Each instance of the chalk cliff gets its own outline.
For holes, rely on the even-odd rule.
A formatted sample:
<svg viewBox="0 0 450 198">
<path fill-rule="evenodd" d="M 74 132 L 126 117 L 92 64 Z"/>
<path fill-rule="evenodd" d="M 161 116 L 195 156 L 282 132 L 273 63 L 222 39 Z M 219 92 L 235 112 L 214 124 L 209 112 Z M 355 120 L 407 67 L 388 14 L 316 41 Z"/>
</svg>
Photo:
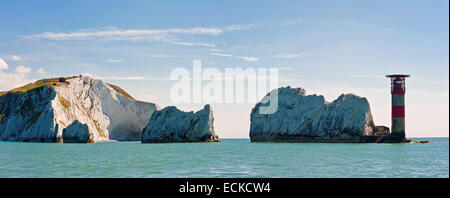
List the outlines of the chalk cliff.
<svg viewBox="0 0 450 198">
<path fill-rule="evenodd" d="M 216 142 L 220 141 L 214 130 L 214 121 L 212 108 L 208 105 L 205 105 L 203 109 L 196 112 L 185 112 L 181 111 L 174 106 L 170 106 L 158 111 L 155 111 L 152 115 L 149 122 L 142 132 L 142 142 L 145 143 L 174 142 Z"/>
<path fill-rule="evenodd" d="M 259 114 L 259 107 L 267 105 L 259 101 L 252 110 L 251 115 L 250 137 L 252 142 L 265 141 L 309 142 L 382 142 L 384 137 L 389 131 L 386 132 L 386 127 L 375 126 L 373 121 L 369 103 L 366 98 L 361 97 L 351 94 L 342 94 L 334 101 L 330 103 L 325 101 L 324 97 L 319 95 L 306 95 L 304 89 L 300 88 L 283 87 L 278 89 L 278 110 L 272 114 Z M 273 95 L 268 95 L 261 101 L 268 101 L 269 97 L 276 97 Z M 383 135 L 378 135 L 377 133 L 383 133 Z"/>
<path fill-rule="evenodd" d="M 55 142 L 93 142 L 115 140 L 140 140 L 142 130 L 148 122 L 153 111 L 160 108 L 154 104 L 135 100 L 124 91 L 118 87 L 93 78 L 73 76 L 68 78 L 40 80 L 22 87 L 0 94 L 0 140 L 9 141 Z"/>
</svg>

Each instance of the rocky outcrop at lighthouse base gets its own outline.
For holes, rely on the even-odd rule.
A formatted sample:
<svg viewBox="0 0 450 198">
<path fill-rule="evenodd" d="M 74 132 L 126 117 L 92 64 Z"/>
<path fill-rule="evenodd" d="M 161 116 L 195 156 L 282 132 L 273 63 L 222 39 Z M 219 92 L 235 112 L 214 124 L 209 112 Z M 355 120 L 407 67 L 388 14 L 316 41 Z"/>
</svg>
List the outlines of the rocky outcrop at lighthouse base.
<svg viewBox="0 0 450 198">
<path fill-rule="evenodd" d="M 331 103 L 326 101 L 323 96 L 317 95 L 306 95 L 304 89 L 300 88 L 283 87 L 276 90 L 278 95 L 268 95 L 261 101 L 272 101 L 269 97 L 278 97 L 278 110 L 272 114 L 259 114 L 259 107 L 267 105 L 267 104 L 260 102 L 252 109 L 251 116 L 250 137 L 252 142 L 264 142 L 268 141 L 277 142 L 343 142 L 354 143 L 359 142 L 363 143 L 378 142 L 406 142 L 405 137 L 398 136 L 398 134 L 390 134 L 388 127 L 375 126 L 373 121 L 369 103 L 366 98 L 361 97 L 351 94 L 343 94 Z"/>
<path fill-rule="evenodd" d="M 0 140 L 7 141 L 42 142 L 72 142 L 89 143 L 102 141 L 119 140 L 119 141 L 140 140 L 142 130 L 148 122 L 153 112 L 160 108 L 152 103 L 137 101 L 119 87 L 88 77 L 75 76 L 67 78 L 45 79 L 0 94 Z"/>
<path fill-rule="evenodd" d="M 216 142 L 220 141 L 214 130 L 214 121 L 212 109 L 209 105 L 205 105 L 203 109 L 196 112 L 185 112 L 181 111 L 174 106 L 170 106 L 154 112 L 151 117 L 147 125 L 142 132 L 142 143 L 155 143 L 178 142 Z"/>
</svg>

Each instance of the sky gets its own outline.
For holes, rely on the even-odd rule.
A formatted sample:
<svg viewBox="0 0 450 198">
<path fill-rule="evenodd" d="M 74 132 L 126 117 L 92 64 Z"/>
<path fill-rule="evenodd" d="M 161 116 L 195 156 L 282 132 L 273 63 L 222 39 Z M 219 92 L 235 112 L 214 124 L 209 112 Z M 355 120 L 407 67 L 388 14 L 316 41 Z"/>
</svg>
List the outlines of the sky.
<svg viewBox="0 0 450 198">
<path fill-rule="evenodd" d="M 202 68 L 279 68 L 280 86 L 303 87 L 308 94 L 322 94 L 330 102 L 343 93 L 351 93 L 368 98 L 376 125 L 391 126 L 390 82 L 384 75 L 395 73 L 412 74 L 406 81 L 406 133 L 408 137 L 449 137 L 449 4 L 448 0 L 418 1 L 324 1 L 320 0 L 242 1 L 237 0 L 217 1 L 118 1 L 110 0 L 86 1 L 82 0 L 48 1 L 2 0 L 0 8 L 0 91 L 8 90 L 42 78 L 83 74 L 92 76 L 120 86 L 137 99 L 155 103 L 162 107 L 174 105 L 185 111 L 197 111 L 205 104 L 174 104 L 170 99 L 169 91 L 176 81 L 168 80 L 172 69 L 180 67 L 192 70 L 193 59 L 202 60 Z M 250 112 L 254 104 L 213 104 L 216 134 L 223 138 L 237 138 L 248 137 L 250 124 Z"/>
</svg>

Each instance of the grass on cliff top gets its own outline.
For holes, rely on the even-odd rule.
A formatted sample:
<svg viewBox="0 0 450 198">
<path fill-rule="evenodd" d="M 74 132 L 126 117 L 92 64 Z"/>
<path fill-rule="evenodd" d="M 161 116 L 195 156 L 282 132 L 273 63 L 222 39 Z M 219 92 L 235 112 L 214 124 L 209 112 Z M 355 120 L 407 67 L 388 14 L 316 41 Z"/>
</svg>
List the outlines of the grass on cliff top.
<svg viewBox="0 0 450 198">
<path fill-rule="evenodd" d="M 59 77 L 57 78 L 50 78 L 39 80 L 35 82 L 27 84 L 21 87 L 15 88 L 9 91 L 4 91 L 0 92 L 0 96 L 1 96 L 8 93 L 24 93 L 31 90 L 45 86 L 54 87 L 56 87 L 69 84 L 67 80 L 79 77 L 77 76 L 73 76 L 71 77 L 65 77 L 66 81 L 66 82 L 59 82 Z M 135 100 L 133 97 L 124 90 L 118 86 L 112 84 L 106 83 L 108 85 L 116 91 L 120 93 L 126 97 L 130 99 Z"/>
<path fill-rule="evenodd" d="M 120 93 L 126 97 L 130 99 L 135 100 L 132 96 L 125 91 L 119 87 L 115 85 L 107 83 L 106 84 L 108 85 L 116 91 Z"/>
<path fill-rule="evenodd" d="M 67 81 L 62 83 L 60 81 L 59 83 L 59 78 L 47 78 L 49 79 L 44 79 L 36 81 L 32 83 L 27 84 L 21 87 L 15 88 L 9 91 L 6 91 L 0 92 L 0 96 L 1 96 L 8 93 L 24 93 L 31 90 L 45 86 L 54 87 L 55 87 L 68 84 L 68 82 Z M 70 77 L 65 77 L 66 80 L 72 79 L 77 77 L 78 76 L 74 76 Z"/>
</svg>

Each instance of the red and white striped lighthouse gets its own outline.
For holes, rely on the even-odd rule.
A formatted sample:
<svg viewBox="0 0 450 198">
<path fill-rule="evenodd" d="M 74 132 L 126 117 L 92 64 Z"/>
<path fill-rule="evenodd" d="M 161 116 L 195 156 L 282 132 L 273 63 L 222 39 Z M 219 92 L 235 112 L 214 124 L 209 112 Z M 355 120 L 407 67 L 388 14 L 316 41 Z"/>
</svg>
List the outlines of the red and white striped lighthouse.
<svg viewBox="0 0 450 198">
<path fill-rule="evenodd" d="M 387 75 L 385 76 L 391 79 L 391 84 L 392 106 L 392 125 L 391 132 L 393 133 L 397 133 L 397 135 L 403 136 L 404 139 L 405 137 L 405 83 L 405 79 L 411 75 L 398 74 L 395 74 L 391 75 Z"/>
</svg>

